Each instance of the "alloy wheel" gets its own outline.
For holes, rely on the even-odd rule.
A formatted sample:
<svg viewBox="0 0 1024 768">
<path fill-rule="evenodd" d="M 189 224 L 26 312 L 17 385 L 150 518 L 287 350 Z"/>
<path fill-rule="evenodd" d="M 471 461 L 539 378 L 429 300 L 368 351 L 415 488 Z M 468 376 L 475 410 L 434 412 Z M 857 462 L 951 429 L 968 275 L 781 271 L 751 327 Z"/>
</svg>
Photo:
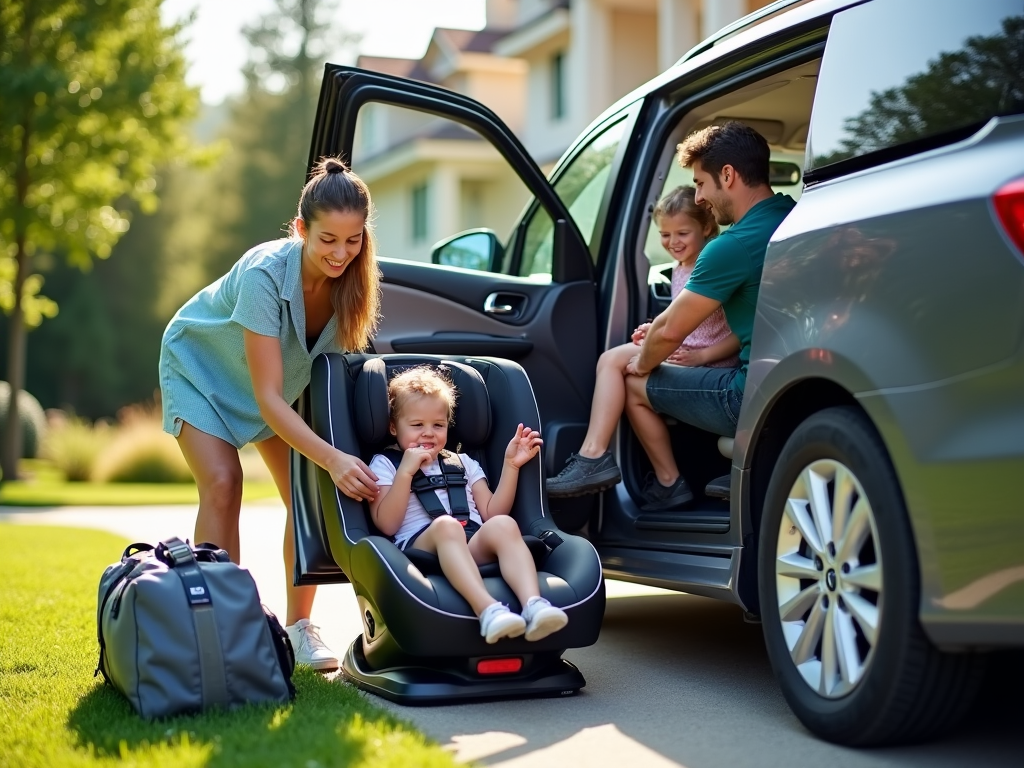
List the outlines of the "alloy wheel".
<svg viewBox="0 0 1024 768">
<path fill-rule="evenodd" d="M 882 601 L 882 562 L 875 517 L 869 500 L 855 474 L 841 463 L 831 459 L 820 459 L 803 468 L 790 490 L 780 524 L 775 567 L 778 608 L 785 640 L 793 662 L 806 683 L 821 696 L 833 699 L 848 695 L 864 677 L 872 661 L 879 636 Z"/>
</svg>

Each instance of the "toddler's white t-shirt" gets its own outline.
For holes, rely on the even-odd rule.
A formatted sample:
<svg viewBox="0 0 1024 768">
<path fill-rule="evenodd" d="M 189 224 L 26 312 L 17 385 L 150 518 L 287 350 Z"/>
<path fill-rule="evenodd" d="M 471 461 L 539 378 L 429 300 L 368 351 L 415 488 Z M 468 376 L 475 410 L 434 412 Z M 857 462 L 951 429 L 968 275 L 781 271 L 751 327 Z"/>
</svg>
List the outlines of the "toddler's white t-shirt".
<svg viewBox="0 0 1024 768">
<path fill-rule="evenodd" d="M 429 525 L 432 519 L 421 504 L 415 493 L 411 493 L 403 522 L 395 537 L 396 544 L 400 547 L 419 530 Z M 465 454 L 458 454 L 466 472 L 467 484 L 466 489 L 470 518 L 478 524 L 482 522 L 471 488 L 480 479 L 486 480 L 486 476 L 479 463 Z M 397 472 L 395 466 L 385 455 L 377 454 L 371 460 L 369 467 L 378 477 L 378 486 L 392 486 Z M 435 490 L 445 510 L 450 513 L 451 509 L 447 491 L 442 487 Z M 436 460 L 422 469 L 425 475 L 441 475 L 440 461 Z"/>
</svg>

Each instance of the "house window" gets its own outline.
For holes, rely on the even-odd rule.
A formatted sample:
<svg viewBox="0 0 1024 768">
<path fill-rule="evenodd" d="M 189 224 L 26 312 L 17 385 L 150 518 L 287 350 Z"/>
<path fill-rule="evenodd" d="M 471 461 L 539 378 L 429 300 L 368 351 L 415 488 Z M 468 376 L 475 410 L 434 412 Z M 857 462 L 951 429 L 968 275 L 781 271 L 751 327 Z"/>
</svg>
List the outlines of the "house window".
<svg viewBox="0 0 1024 768">
<path fill-rule="evenodd" d="M 411 194 L 412 224 L 412 238 L 414 242 L 421 242 L 427 238 L 427 223 L 428 187 L 426 181 L 413 187 Z"/>
<path fill-rule="evenodd" d="M 565 95 L 565 58 L 563 52 L 558 52 L 551 58 L 550 69 L 551 114 L 554 121 L 563 118 L 566 112 Z"/>
</svg>

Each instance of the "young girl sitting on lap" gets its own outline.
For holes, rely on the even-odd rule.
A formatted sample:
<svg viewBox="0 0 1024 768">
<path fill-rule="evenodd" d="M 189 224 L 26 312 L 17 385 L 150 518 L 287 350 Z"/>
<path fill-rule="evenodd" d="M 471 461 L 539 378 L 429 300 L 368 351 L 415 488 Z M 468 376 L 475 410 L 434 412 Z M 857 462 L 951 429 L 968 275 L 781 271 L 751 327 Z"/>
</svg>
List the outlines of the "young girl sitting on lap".
<svg viewBox="0 0 1024 768">
<path fill-rule="evenodd" d="M 633 332 L 631 342 L 609 349 L 602 354 L 598 362 L 595 388 L 588 431 L 578 455 L 573 453 L 562 472 L 547 481 L 547 491 L 551 497 L 567 497 L 599 492 L 618 483 L 622 475 L 608 447 L 625 408 L 638 438 L 646 446 L 643 413 L 636 418 L 626 407 L 626 366 L 638 353 L 650 323 L 644 323 Z M 695 203 L 695 187 L 680 185 L 663 197 L 653 212 L 653 218 L 659 229 L 662 246 L 677 263 L 673 269 L 671 294 L 674 299 L 686 284 L 704 245 L 718 234 L 718 227 L 711 212 Z M 685 366 L 736 367 L 739 363 L 740 342 L 728 326 L 723 310 L 719 308 L 699 326 L 665 362 Z M 663 486 L 653 476 L 643 491 L 645 511 L 671 508 L 693 498 L 681 477 L 674 486 Z"/>
<path fill-rule="evenodd" d="M 481 632 L 487 643 L 524 634 L 527 641 L 539 640 L 567 625 L 567 615 L 539 595 L 538 577 L 533 559 L 516 523 L 509 515 L 515 497 L 519 469 L 538 454 L 542 442 L 539 433 L 521 424 L 507 447 L 500 479 L 492 494 L 480 464 L 465 454 L 457 454 L 465 471 L 469 519 L 464 525 L 453 515 L 447 491 L 441 488 L 435 491 L 447 513 L 432 519 L 410 488 L 418 469 L 428 476 L 443 474 L 438 458 L 443 451 L 455 409 L 456 391 L 451 382 L 429 367 L 417 367 L 395 376 L 389 384 L 390 431 L 403 455 L 397 468 L 387 456 L 377 453 L 369 463 L 378 478 L 379 496 L 370 503 L 373 522 L 382 533 L 393 537 L 400 550 L 417 549 L 436 554 L 444 575 L 469 604 L 480 620 Z M 497 561 L 503 578 L 524 607 L 520 616 L 488 594 L 477 566 Z"/>
</svg>

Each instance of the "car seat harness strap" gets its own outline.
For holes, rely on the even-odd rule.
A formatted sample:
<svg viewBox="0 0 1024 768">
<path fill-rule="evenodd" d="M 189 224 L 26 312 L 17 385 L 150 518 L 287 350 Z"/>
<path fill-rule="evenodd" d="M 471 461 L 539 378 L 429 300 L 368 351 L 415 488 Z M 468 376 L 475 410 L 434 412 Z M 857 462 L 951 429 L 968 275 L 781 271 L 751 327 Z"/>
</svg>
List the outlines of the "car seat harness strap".
<svg viewBox="0 0 1024 768">
<path fill-rule="evenodd" d="M 427 513 L 432 519 L 449 514 L 457 519 L 470 533 L 479 528 L 477 523 L 471 519 L 466 488 L 467 480 L 465 469 L 457 454 L 443 450 L 437 455 L 442 474 L 434 475 L 427 475 L 420 469 L 414 474 L 411 484 L 411 489 Z M 397 469 L 401 463 L 404 452 L 394 448 L 387 448 L 383 453 Z M 441 489 L 447 490 L 450 511 L 445 508 L 436 492 Z"/>
</svg>

